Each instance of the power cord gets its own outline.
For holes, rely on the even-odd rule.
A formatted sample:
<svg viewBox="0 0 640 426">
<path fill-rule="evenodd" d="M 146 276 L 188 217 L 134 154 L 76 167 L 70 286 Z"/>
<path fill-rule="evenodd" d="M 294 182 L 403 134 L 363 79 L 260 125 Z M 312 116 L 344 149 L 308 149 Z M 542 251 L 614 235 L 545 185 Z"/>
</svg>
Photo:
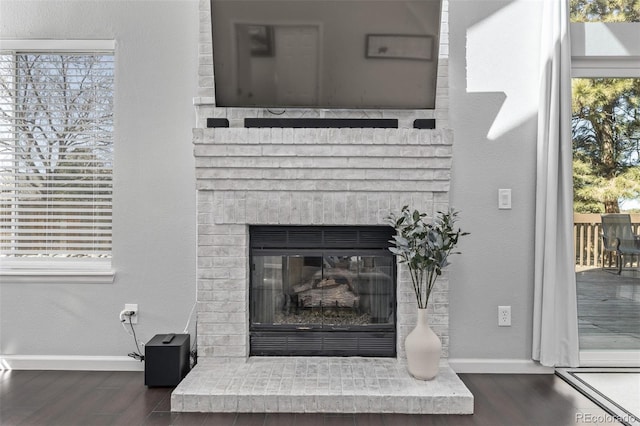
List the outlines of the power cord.
<svg viewBox="0 0 640 426">
<path fill-rule="evenodd" d="M 124 310 L 120 312 L 120 321 L 125 331 L 128 334 L 133 337 L 137 352 L 132 352 L 128 354 L 128 356 L 142 362 L 145 358 L 140 349 L 140 345 L 144 346 L 144 343 L 138 341 L 134 325 L 131 318 L 135 315 L 135 311 Z M 195 338 L 189 352 L 193 368 L 197 363 L 197 357 L 196 340 Z M 197 302 L 194 302 L 185 327 L 183 333 L 187 335 L 190 322 L 196 307 Z M 126 323 L 128 323 L 131 333 L 127 328 Z M 196 336 L 197 334 L 197 322 L 196 324 Z"/>
<path fill-rule="evenodd" d="M 195 329 L 195 338 L 192 344 L 191 351 L 190 349 L 191 362 L 192 360 L 191 368 L 195 367 L 197 363 L 197 357 L 198 359 L 197 350 L 197 324 L 196 322 Z"/>
<path fill-rule="evenodd" d="M 192 344 L 190 349 L 191 367 L 192 369 L 197 363 L 197 347 L 196 349 L 197 341 L 197 321 L 195 327 L 195 337 Z M 196 307 L 197 300 L 193 305 L 188 318 L 187 322 L 183 331 L 183 334 L 187 334 L 189 333 L 188 329 Z"/>
<path fill-rule="evenodd" d="M 137 352 L 132 352 L 128 354 L 128 356 L 140 361 L 140 362 L 144 361 L 144 355 L 142 355 L 138 342 L 134 326 L 131 319 L 134 314 L 134 312 L 129 311 L 125 311 L 121 313 L 121 318 L 126 318 L 121 320 L 123 327 L 128 334 L 133 337 L 136 346 Z M 128 331 L 125 324 L 127 321 L 128 318 L 128 323 L 131 330 L 132 334 Z"/>
</svg>

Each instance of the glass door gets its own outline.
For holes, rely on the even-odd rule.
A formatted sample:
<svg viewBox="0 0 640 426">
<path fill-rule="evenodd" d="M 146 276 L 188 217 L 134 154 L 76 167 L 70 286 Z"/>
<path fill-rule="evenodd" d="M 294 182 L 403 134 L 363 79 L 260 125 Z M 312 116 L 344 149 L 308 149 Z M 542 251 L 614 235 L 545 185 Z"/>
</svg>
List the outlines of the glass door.
<svg viewBox="0 0 640 426">
<path fill-rule="evenodd" d="M 603 218 L 612 217 L 628 220 L 627 234 L 638 236 L 640 232 L 640 108 L 638 101 L 640 94 L 640 78 L 573 78 L 572 121 L 574 199 L 574 220 L 579 334 L 581 361 L 584 365 L 603 365 L 609 362 L 621 364 L 640 360 L 640 256 L 627 253 L 616 248 L 615 238 L 606 238 L 602 224 Z"/>
<path fill-rule="evenodd" d="M 363 356 L 396 357 L 396 277 L 395 258 L 388 248 L 394 229 L 387 226 L 263 226 L 250 227 L 250 251 L 249 319 L 250 355 L 261 356 Z"/>
<path fill-rule="evenodd" d="M 395 291 L 393 271 L 393 257 L 388 255 L 341 253 L 272 254 L 261 251 L 252 256 L 251 297 L 251 326 L 276 326 L 310 330 L 319 329 L 346 331 L 357 327 L 393 325 L 395 320 Z"/>
</svg>

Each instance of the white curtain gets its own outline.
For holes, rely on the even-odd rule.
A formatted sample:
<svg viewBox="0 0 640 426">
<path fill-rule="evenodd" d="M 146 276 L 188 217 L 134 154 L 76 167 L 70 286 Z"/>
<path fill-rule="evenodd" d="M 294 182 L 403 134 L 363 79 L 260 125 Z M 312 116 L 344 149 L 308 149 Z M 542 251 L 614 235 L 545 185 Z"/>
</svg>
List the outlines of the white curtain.
<svg viewBox="0 0 640 426">
<path fill-rule="evenodd" d="M 579 362 L 576 286 L 573 247 L 573 201 L 571 122 L 571 63 L 569 35 L 568 0 L 544 0 L 541 34 L 541 77 L 537 143 L 536 212 L 535 243 L 533 349 L 533 358 L 545 366 L 556 367 L 576 367 Z"/>
</svg>

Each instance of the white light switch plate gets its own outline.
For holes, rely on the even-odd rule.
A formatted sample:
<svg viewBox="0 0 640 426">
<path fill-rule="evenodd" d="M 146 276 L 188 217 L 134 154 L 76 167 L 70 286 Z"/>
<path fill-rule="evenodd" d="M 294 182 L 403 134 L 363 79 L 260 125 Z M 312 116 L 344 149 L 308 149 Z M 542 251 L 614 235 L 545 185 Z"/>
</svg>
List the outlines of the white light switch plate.
<svg viewBox="0 0 640 426">
<path fill-rule="evenodd" d="M 510 209 L 512 208 L 511 201 L 511 189 L 499 189 L 498 192 L 498 208 L 501 209 Z"/>
</svg>

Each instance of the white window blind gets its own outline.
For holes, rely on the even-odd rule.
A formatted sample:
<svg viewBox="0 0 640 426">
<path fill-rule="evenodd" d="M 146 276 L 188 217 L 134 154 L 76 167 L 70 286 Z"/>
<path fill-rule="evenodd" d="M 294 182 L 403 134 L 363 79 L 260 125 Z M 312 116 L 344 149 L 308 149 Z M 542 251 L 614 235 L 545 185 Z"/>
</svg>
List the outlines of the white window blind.
<svg viewBox="0 0 640 426">
<path fill-rule="evenodd" d="M 113 93 L 114 89 L 114 53 L 81 53 L 0 51 L 0 260 L 46 258 L 96 259 L 111 257 L 112 236 Z"/>
</svg>

